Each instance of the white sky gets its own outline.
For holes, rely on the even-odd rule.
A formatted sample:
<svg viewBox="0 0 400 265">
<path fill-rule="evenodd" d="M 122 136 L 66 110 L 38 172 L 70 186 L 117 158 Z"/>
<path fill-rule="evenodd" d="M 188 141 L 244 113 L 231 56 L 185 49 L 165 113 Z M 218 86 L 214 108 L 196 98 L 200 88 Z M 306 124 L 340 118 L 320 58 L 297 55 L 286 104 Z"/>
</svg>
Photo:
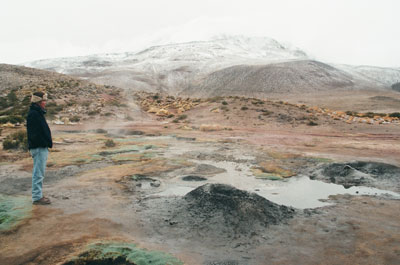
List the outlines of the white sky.
<svg viewBox="0 0 400 265">
<path fill-rule="evenodd" d="M 205 40 L 217 34 L 240 34 L 248 36 L 264 36 L 274 38 L 278 41 L 298 47 L 317 59 L 325 62 L 396 67 L 400 67 L 400 25 L 399 20 L 400 0 L 235 0 L 0 0 L 0 63 L 16 64 L 38 59 L 84 55 L 109 52 L 137 51 L 153 45 L 195 40 Z"/>
</svg>

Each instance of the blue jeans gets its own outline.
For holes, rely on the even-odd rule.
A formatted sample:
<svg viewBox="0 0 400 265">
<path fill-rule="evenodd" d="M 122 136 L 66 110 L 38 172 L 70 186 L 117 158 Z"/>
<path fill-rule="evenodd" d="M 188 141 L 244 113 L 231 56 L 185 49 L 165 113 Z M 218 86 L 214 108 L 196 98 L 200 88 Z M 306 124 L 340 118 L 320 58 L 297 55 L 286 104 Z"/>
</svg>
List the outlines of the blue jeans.
<svg viewBox="0 0 400 265">
<path fill-rule="evenodd" d="M 48 148 L 34 148 L 29 150 L 32 156 L 33 160 L 32 184 L 32 200 L 35 201 L 39 200 L 43 197 L 42 192 L 42 187 L 43 181 L 45 174 L 46 164 L 48 156 Z"/>
</svg>

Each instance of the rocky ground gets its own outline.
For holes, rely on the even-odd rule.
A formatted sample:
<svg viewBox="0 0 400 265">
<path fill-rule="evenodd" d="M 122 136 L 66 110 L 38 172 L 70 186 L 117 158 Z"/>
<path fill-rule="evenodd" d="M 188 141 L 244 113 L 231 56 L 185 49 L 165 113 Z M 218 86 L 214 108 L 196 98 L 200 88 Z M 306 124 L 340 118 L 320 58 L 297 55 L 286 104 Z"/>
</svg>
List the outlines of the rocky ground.
<svg viewBox="0 0 400 265">
<path fill-rule="evenodd" d="M 0 264 L 292 264 L 398 264 L 400 260 L 400 226 L 398 220 L 400 209 L 400 143 L 399 124 L 397 120 L 362 122 L 363 114 L 355 121 L 340 116 L 337 111 L 346 111 L 335 106 L 316 108 L 312 106 L 272 100 L 262 100 L 232 97 L 196 100 L 141 94 L 121 114 L 111 117 L 97 116 L 75 124 L 51 124 L 55 144 L 49 155 L 44 192 L 53 202 L 48 206 L 31 206 L 30 201 L 31 173 L 32 161 L 27 152 L 1 150 L 0 179 Z M 2 139 L 19 129 L 3 128 Z M 391 114 L 400 110 L 391 108 Z"/>
</svg>

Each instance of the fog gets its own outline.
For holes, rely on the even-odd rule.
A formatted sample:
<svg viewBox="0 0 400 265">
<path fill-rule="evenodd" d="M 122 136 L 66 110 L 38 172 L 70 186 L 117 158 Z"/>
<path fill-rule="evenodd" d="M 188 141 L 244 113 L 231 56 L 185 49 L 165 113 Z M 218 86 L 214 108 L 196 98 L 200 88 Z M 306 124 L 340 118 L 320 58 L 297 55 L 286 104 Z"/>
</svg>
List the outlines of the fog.
<svg viewBox="0 0 400 265">
<path fill-rule="evenodd" d="M 393 0 L 368 1 L 352 0 L 339 0 L 333 1 L 311 0 L 297 1 L 293 0 L 277 1 L 236 0 L 192 1 L 176 0 L 162 1 L 153 0 L 143 1 L 115 0 L 111 1 L 103 0 L 55 0 L 2 0 L 0 11 L 0 63 L 16 64 L 39 59 L 116 52 L 139 51 L 150 46 L 178 42 L 201 40 L 206 40 L 221 34 L 271 37 L 287 45 L 291 45 L 302 49 L 315 58 L 324 62 L 395 67 L 400 67 L 400 29 L 395 11 L 400 10 L 400 2 Z"/>
</svg>

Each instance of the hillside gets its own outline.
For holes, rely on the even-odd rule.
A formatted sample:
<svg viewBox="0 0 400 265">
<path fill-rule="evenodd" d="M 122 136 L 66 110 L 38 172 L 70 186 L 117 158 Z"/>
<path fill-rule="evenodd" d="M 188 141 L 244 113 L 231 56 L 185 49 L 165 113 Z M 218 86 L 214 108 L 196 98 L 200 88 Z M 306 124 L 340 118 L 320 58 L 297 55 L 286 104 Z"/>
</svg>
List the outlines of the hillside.
<svg viewBox="0 0 400 265">
<path fill-rule="evenodd" d="M 193 85 L 181 94 L 203 97 L 209 97 L 221 95 L 226 96 L 232 95 L 239 96 L 262 97 L 271 93 L 297 93 L 332 90 L 339 89 L 353 89 L 359 87 L 362 81 L 356 82 L 351 76 L 344 72 L 329 65 L 315 61 L 306 60 L 302 61 L 298 61 L 264 65 L 242 65 L 226 68 L 215 72 L 209 75 L 205 79 L 199 81 L 198 85 Z"/>
<path fill-rule="evenodd" d="M 104 105 L 118 105 L 120 100 L 118 96 L 121 90 L 115 87 L 106 86 L 94 84 L 90 82 L 62 74 L 20 66 L 0 64 L 0 123 L 18 123 L 24 121 L 30 102 L 30 98 L 32 93 L 39 90 L 48 92 L 49 101 L 47 105 L 48 114 L 50 118 L 66 118 L 78 121 L 86 114 L 100 114 Z"/>
</svg>

